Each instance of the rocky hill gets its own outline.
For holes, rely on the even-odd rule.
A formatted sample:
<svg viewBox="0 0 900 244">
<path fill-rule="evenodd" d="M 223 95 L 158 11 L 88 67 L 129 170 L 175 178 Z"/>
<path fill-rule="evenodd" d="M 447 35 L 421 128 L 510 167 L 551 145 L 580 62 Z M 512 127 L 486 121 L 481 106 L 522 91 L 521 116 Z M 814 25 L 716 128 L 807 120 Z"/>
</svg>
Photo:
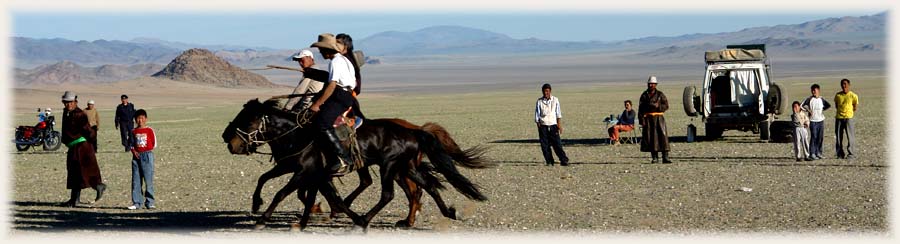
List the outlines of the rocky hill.
<svg viewBox="0 0 900 244">
<path fill-rule="evenodd" d="M 273 87 L 277 86 L 261 75 L 256 74 L 240 68 L 229 63 L 208 50 L 204 49 L 195 48 L 185 51 L 173 60 L 164 68 L 151 76 L 155 77 L 166 78 L 178 81 L 219 86 L 224 87 Z"/>
<path fill-rule="evenodd" d="M 162 69 L 163 65 L 155 64 L 138 64 L 129 66 L 121 65 L 104 65 L 96 67 L 84 67 L 70 61 L 62 61 L 57 63 L 48 65 L 43 65 L 30 69 L 15 69 L 15 81 L 16 85 L 24 86 L 46 84 L 52 85 L 56 84 L 73 83 L 98 83 L 111 82 L 135 78 L 144 76 L 148 76 Z"/>
</svg>

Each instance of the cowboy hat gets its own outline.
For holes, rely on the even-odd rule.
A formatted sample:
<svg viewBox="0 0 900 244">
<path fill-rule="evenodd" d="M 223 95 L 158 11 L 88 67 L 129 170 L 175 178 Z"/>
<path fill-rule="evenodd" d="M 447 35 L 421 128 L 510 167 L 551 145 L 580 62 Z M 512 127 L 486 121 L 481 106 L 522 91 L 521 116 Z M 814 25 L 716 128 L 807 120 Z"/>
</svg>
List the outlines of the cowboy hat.
<svg viewBox="0 0 900 244">
<path fill-rule="evenodd" d="M 62 101 L 67 102 L 75 101 L 77 99 L 77 95 L 73 92 L 69 91 L 65 91 L 65 92 L 62 97 Z"/>
<path fill-rule="evenodd" d="M 344 51 L 344 45 L 338 43 L 334 35 L 330 33 L 323 33 L 318 36 L 318 41 L 310 45 L 310 47 L 322 48 L 329 49 L 336 51 L 340 53 Z"/>
</svg>

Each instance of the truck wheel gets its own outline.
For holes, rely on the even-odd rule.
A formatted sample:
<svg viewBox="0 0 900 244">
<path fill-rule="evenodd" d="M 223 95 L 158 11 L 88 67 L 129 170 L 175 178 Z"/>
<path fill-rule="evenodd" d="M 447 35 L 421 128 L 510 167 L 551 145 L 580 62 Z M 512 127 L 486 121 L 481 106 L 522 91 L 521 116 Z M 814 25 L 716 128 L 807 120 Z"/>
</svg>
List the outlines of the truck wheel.
<svg viewBox="0 0 900 244">
<path fill-rule="evenodd" d="M 768 95 L 766 99 L 767 104 L 766 105 L 769 111 L 766 112 L 773 113 L 777 115 L 781 115 L 785 111 L 787 110 L 788 101 L 787 100 L 787 91 L 783 87 L 778 84 L 772 83 L 769 89 Z"/>
<path fill-rule="evenodd" d="M 720 128 L 717 126 L 707 123 L 705 126 L 705 133 L 706 131 L 705 139 L 708 140 L 715 140 L 721 138 L 724 131 L 724 129 Z"/>
<path fill-rule="evenodd" d="M 770 124 L 769 119 L 765 121 L 759 122 L 758 126 L 760 138 L 762 140 L 769 140 L 770 138 Z"/>
<path fill-rule="evenodd" d="M 685 113 L 689 116 L 694 117 L 692 116 L 697 116 L 697 111 L 694 104 L 694 98 L 696 95 L 696 87 L 694 86 L 688 86 L 684 88 L 683 95 L 683 105 Z"/>
</svg>

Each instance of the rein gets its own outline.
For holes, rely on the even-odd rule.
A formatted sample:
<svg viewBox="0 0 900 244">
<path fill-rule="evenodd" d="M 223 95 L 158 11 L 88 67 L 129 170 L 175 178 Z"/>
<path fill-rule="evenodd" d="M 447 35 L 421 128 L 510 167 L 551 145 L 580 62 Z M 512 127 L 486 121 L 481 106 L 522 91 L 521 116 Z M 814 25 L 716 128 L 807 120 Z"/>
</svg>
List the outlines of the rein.
<svg viewBox="0 0 900 244">
<path fill-rule="evenodd" d="M 264 115 L 261 119 L 260 126 L 255 131 L 245 132 L 239 128 L 235 128 L 239 138 L 244 142 L 248 150 L 247 151 L 251 153 L 255 153 L 271 155 L 271 153 L 256 152 L 255 147 L 277 140 L 289 134 L 298 129 L 303 128 L 304 124 L 308 124 L 313 116 L 308 109 L 306 109 L 298 113 L 293 113 L 296 115 L 295 120 L 296 125 L 292 128 L 270 139 L 265 139 L 265 134 L 267 131 L 267 125 L 269 121 L 268 115 Z"/>
</svg>

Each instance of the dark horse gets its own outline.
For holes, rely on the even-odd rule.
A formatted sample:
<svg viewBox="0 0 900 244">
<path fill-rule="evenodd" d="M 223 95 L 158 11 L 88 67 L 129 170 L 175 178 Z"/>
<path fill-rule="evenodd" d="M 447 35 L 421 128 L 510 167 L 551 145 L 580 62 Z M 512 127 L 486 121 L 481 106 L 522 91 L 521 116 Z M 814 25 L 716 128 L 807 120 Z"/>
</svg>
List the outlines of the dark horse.
<svg viewBox="0 0 900 244">
<path fill-rule="evenodd" d="M 480 157 L 481 150 L 475 149 L 460 151 L 444 129 L 435 124 L 431 130 L 447 138 L 438 138 L 420 127 L 416 130 L 414 125 L 397 123 L 398 120 L 366 120 L 363 126 L 357 130 L 357 137 L 367 165 L 379 164 L 382 187 L 381 200 L 364 216 L 359 216 L 354 213 L 339 199 L 327 173 L 323 168 L 321 153 L 311 144 L 312 138 L 304 135 L 313 135 L 310 128 L 301 126 L 298 114 L 282 111 L 274 107 L 274 102 L 261 103 L 257 100 L 250 100 L 229 125 L 223 133 L 223 138 L 232 154 L 248 154 L 255 151 L 255 147 L 268 142 L 277 163 L 275 168 L 293 168 L 294 175 L 288 184 L 277 193 L 266 212 L 258 222 L 258 226 L 263 224 L 271 215 L 278 203 L 295 190 L 309 190 L 313 194 L 300 194 L 306 207 L 300 224 L 303 229 L 308 221 L 310 207 L 315 197 L 315 190 L 320 190 L 335 210 L 346 213 L 357 226 L 366 227 L 374 216 L 393 198 L 393 179 L 405 189 L 410 200 L 418 200 L 421 194 L 409 194 L 420 192 L 412 183 L 417 185 L 431 194 L 439 205 L 444 205 L 436 190 L 443 187 L 434 173 L 440 173 L 456 189 L 470 199 L 482 201 L 486 199 L 474 185 L 457 171 L 453 162 L 456 159 L 460 165 L 472 168 L 481 168 L 485 167 Z M 365 188 L 366 176 L 371 183 L 371 178 L 366 170 L 359 170 L 361 177 L 361 188 Z M 430 163 L 421 163 L 420 151 L 430 158 Z M 455 216 L 451 209 L 441 208 L 445 216 Z M 348 199 L 347 204 L 362 190 L 358 188 Z M 277 177 L 275 169 L 263 175 Z M 456 147 L 448 151 L 444 149 L 444 144 L 452 145 Z M 411 203 L 409 207 L 418 209 L 418 203 Z M 262 176 L 259 183 L 264 183 Z"/>
</svg>

